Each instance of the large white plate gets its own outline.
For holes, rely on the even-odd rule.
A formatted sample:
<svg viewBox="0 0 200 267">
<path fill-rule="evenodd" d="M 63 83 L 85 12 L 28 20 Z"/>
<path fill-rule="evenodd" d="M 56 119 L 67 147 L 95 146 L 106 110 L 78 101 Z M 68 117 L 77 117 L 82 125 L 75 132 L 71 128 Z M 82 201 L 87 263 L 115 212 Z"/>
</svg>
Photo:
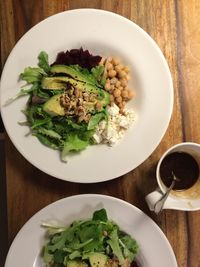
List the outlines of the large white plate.
<svg viewBox="0 0 200 267">
<path fill-rule="evenodd" d="M 78 195 L 62 199 L 46 207 L 33 216 L 22 228 L 16 237 L 9 250 L 6 262 L 5 267 L 11 267 L 15 266 L 26 267 L 43 267 L 42 260 L 40 256 L 41 248 L 45 241 L 45 230 L 40 226 L 42 222 L 51 220 L 58 221 L 65 225 L 69 225 L 73 220 L 89 218 L 96 209 L 104 208 L 107 210 L 109 218 L 115 221 L 119 225 L 121 229 L 133 236 L 138 242 L 140 249 L 137 259 L 141 267 L 177 267 L 175 256 L 168 241 L 158 226 L 146 215 L 142 211 L 128 203 L 119 199 L 102 195 L 89 194 L 87 195 Z"/>
<path fill-rule="evenodd" d="M 167 64 L 159 48 L 149 35 L 138 26 L 124 17 L 107 11 L 88 9 L 81 9 L 64 12 L 51 17 L 38 24 L 25 34 L 13 49 L 6 63 L 2 74 L 1 87 L 1 111 L 4 124 L 8 134 L 13 143 L 22 155 L 32 164 L 43 171 L 53 176 L 64 180 L 87 183 L 109 180 L 122 175 L 137 167 L 152 153 L 161 140 L 168 126 L 172 111 L 173 101 L 173 89 L 171 75 Z M 17 100 L 8 106 L 4 106 L 5 102 L 19 91 L 20 84 L 18 80 L 20 74 L 26 66 L 33 66 L 37 64 L 37 56 L 41 50 L 46 50 L 52 63 L 58 51 L 81 47 L 89 49 L 92 53 L 104 56 L 117 55 L 122 58 L 124 62 L 130 66 L 133 75 L 132 84 L 136 91 L 136 98 L 129 105 L 135 109 L 136 115 L 136 120 L 119 145 L 111 148 L 105 145 L 92 146 L 78 154 L 71 156 L 66 164 L 60 161 L 59 153 L 44 146 L 34 136 L 28 135 L 28 128 L 20 126 L 17 122 L 24 121 L 25 117 L 21 111 L 25 107 L 26 97 Z"/>
</svg>

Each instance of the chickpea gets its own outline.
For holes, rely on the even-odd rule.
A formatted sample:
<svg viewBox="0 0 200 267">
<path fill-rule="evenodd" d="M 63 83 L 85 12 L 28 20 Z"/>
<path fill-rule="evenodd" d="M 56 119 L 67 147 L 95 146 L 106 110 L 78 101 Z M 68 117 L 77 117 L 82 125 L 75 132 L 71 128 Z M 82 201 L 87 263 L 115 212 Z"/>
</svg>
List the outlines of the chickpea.
<svg viewBox="0 0 200 267">
<path fill-rule="evenodd" d="M 122 86 L 125 87 L 127 86 L 128 82 L 127 80 L 123 78 L 123 79 L 120 80 Z"/>
<path fill-rule="evenodd" d="M 114 96 L 112 95 L 110 95 L 110 102 L 112 103 L 114 100 Z"/>
<path fill-rule="evenodd" d="M 105 85 L 105 90 L 108 91 L 111 89 L 111 85 L 110 82 L 107 81 Z"/>
<path fill-rule="evenodd" d="M 118 73 L 119 78 L 127 77 L 126 76 L 126 72 L 122 70 L 121 69 Z"/>
<path fill-rule="evenodd" d="M 105 61 L 105 58 L 102 57 L 100 63 L 99 61 L 99 65 L 104 65 Z"/>
<path fill-rule="evenodd" d="M 118 89 L 121 85 L 121 83 L 118 79 L 115 85 Z"/>
<path fill-rule="evenodd" d="M 115 77 L 117 73 L 116 72 L 115 70 L 109 70 L 108 72 L 108 76 L 111 78 Z"/>
<path fill-rule="evenodd" d="M 121 95 L 121 91 L 119 89 L 115 89 L 113 93 L 114 97 L 116 98 L 120 96 Z"/>
<path fill-rule="evenodd" d="M 113 57 L 112 62 L 114 65 L 118 65 L 120 62 L 119 58 L 114 58 Z"/>
<path fill-rule="evenodd" d="M 111 85 L 111 89 L 109 90 L 113 91 L 115 89 L 115 85 Z"/>
<path fill-rule="evenodd" d="M 129 91 L 125 89 L 124 89 L 121 94 L 123 98 L 128 98 L 129 96 Z"/>
<path fill-rule="evenodd" d="M 110 81 L 111 84 L 115 84 L 115 86 L 117 81 L 118 81 L 116 77 L 113 77 Z"/>
<path fill-rule="evenodd" d="M 106 66 L 106 69 L 109 71 L 113 69 L 113 66 L 109 61 Z"/>
<path fill-rule="evenodd" d="M 131 79 L 129 78 L 131 78 L 129 74 L 126 76 L 127 81 Z"/>
<path fill-rule="evenodd" d="M 115 70 L 118 72 L 120 72 L 121 71 L 123 67 L 122 64 L 119 64 L 115 66 Z"/>
<path fill-rule="evenodd" d="M 107 62 L 111 62 L 112 60 L 111 56 L 110 58 L 109 56 L 107 59 Z"/>
<path fill-rule="evenodd" d="M 102 107 L 102 104 L 99 102 L 97 102 L 95 106 L 98 111 L 100 111 Z"/>
<path fill-rule="evenodd" d="M 125 72 L 128 73 L 129 73 L 130 70 L 128 66 L 125 66 L 124 69 Z"/>
<path fill-rule="evenodd" d="M 128 90 L 128 97 L 129 99 L 133 98 L 135 94 L 133 90 L 129 89 Z"/>
<path fill-rule="evenodd" d="M 118 105 L 121 111 L 123 110 L 125 106 L 125 102 L 120 102 Z"/>
<path fill-rule="evenodd" d="M 122 102 L 122 97 L 120 96 L 116 97 L 115 99 L 118 104 Z"/>
</svg>

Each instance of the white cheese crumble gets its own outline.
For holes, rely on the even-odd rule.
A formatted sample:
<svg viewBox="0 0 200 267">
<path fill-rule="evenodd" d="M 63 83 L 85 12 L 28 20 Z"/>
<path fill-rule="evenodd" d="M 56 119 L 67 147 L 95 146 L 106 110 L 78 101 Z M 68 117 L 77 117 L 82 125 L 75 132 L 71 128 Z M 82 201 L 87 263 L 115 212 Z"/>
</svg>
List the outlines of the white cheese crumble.
<svg viewBox="0 0 200 267">
<path fill-rule="evenodd" d="M 108 121 L 104 120 L 100 122 L 93 137 L 95 141 L 97 144 L 104 143 L 105 143 L 111 146 L 115 145 L 123 136 L 125 132 L 130 126 L 134 120 L 135 116 L 134 110 L 130 109 L 125 109 L 124 111 L 124 115 L 120 114 L 118 106 L 115 104 L 111 105 L 113 106 L 108 106 L 107 109 L 109 117 L 108 116 Z"/>
</svg>

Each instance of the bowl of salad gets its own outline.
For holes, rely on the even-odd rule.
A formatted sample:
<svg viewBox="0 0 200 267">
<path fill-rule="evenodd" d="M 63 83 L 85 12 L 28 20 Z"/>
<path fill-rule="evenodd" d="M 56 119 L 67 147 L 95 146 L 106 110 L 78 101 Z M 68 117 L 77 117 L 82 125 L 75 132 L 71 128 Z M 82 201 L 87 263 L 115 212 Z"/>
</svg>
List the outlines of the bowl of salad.
<svg viewBox="0 0 200 267">
<path fill-rule="evenodd" d="M 168 267 L 177 267 L 175 256 L 169 243 L 164 235 L 157 225 L 147 216 L 141 211 L 127 202 L 109 196 L 88 194 L 89 195 L 79 195 L 66 198 L 51 204 L 40 211 L 36 214 L 25 224 L 16 237 L 12 244 L 7 256 L 5 267 L 11 267 L 14 265 L 24 267 L 28 266 L 41 267 L 108 267 L 153 267 L 157 266 Z"/>
<path fill-rule="evenodd" d="M 171 116 L 173 103 L 173 89 L 171 77 L 167 64 L 161 52 L 151 37 L 134 23 L 120 16 L 107 11 L 88 9 L 68 11 L 52 16 L 38 24 L 23 36 L 11 53 L 4 67 L 1 80 L 1 114 L 7 133 L 18 150 L 28 161 L 41 170 L 54 177 L 69 181 L 87 183 L 105 181 L 118 177 L 134 169 L 150 155 L 159 143 L 167 128 Z M 73 23 L 78 19 L 83 23 L 81 29 Z M 121 33 L 121 39 L 117 38 L 119 29 Z M 90 19 L 95 20 L 92 25 Z"/>
</svg>

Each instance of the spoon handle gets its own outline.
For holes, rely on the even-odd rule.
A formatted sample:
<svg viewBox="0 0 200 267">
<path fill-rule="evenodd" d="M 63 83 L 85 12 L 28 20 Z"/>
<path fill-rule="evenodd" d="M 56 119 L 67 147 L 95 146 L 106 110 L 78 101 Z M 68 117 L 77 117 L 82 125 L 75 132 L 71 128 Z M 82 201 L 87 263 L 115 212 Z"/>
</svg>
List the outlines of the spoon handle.
<svg viewBox="0 0 200 267">
<path fill-rule="evenodd" d="M 167 190 L 165 194 L 155 203 L 154 208 L 154 212 L 157 214 L 161 212 L 163 208 L 165 202 L 169 195 L 175 184 L 175 180 L 173 180 L 170 186 Z"/>
</svg>

